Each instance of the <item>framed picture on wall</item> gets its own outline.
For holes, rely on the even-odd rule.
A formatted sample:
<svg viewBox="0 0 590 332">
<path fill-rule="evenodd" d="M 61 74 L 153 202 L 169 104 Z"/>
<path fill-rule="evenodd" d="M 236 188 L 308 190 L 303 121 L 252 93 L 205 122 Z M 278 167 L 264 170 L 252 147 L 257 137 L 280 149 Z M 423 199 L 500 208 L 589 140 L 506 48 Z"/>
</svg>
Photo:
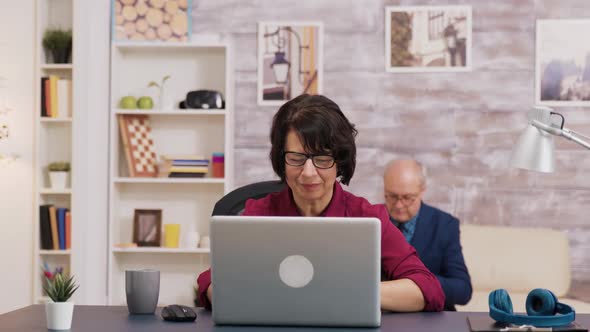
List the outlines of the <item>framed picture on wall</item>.
<svg viewBox="0 0 590 332">
<path fill-rule="evenodd" d="M 134 209 L 133 237 L 132 241 L 141 247 L 160 247 L 161 243 L 162 221 L 162 209 Z"/>
<path fill-rule="evenodd" d="M 191 16 L 192 0 L 152 0 L 148 1 L 142 0 L 138 1 L 132 0 L 112 0 L 111 4 L 112 26 L 112 39 L 118 41 L 155 41 L 178 42 L 185 42 L 190 40 L 192 27 Z"/>
<path fill-rule="evenodd" d="M 472 18 L 472 11 L 470 6 L 390 6 L 386 8 L 385 23 L 385 66 L 387 72 L 443 72 L 466 71 L 471 70 Z"/>
<path fill-rule="evenodd" d="M 319 22 L 259 22 L 258 27 L 258 84 L 257 99 L 259 105 L 281 105 L 287 101 L 303 93 L 314 94 L 321 94 L 323 81 L 323 25 Z"/>
<path fill-rule="evenodd" d="M 590 28 L 590 19 L 578 20 L 556 19 L 537 20 L 536 31 L 536 78 L 535 91 L 537 103 L 552 106 L 590 106 L 590 42 L 582 33 Z"/>
</svg>

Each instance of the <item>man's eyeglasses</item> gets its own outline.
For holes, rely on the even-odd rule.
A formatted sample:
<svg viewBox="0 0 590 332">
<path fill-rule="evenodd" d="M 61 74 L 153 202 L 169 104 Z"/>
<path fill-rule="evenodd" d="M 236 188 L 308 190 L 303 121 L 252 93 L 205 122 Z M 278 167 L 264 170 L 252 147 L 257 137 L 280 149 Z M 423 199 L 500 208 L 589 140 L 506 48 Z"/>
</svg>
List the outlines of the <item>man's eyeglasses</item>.
<svg viewBox="0 0 590 332">
<path fill-rule="evenodd" d="M 311 159 L 314 166 L 319 169 L 328 169 L 333 167 L 335 163 L 334 157 L 329 155 L 321 155 L 307 154 L 289 151 L 284 152 L 284 158 L 287 165 L 294 166 L 303 166 L 309 158 Z"/>
<path fill-rule="evenodd" d="M 418 198 L 419 194 L 420 193 L 414 194 L 410 194 L 400 195 L 388 193 L 385 194 L 385 199 L 389 202 L 393 204 L 397 204 L 398 201 L 402 203 L 402 205 L 407 206 L 411 205 Z"/>
</svg>

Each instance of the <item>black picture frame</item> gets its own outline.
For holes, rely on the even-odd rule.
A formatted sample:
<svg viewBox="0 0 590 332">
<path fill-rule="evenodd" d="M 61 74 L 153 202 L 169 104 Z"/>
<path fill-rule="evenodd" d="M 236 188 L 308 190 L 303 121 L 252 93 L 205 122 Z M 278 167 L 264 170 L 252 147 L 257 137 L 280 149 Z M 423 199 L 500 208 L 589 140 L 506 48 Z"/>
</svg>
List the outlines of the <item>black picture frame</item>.
<svg viewBox="0 0 590 332">
<path fill-rule="evenodd" d="M 161 247 L 162 219 L 162 209 L 135 209 L 134 212 L 133 237 L 133 242 L 137 244 L 138 247 Z"/>
</svg>

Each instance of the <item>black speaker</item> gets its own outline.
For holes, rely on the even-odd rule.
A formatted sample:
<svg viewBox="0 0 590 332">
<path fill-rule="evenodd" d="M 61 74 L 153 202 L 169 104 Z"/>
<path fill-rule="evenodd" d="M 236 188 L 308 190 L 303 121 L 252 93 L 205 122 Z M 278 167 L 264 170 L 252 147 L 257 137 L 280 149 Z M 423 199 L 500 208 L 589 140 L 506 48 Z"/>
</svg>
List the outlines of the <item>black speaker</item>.
<svg viewBox="0 0 590 332">
<path fill-rule="evenodd" d="M 197 90 L 188 92 L 185 101 L 181 102 L 179 106 L 182 109 L 225 109 L 225 102 L 223 97 L 221 93 L 216 91 L 208 90 Z"/>
</svg>

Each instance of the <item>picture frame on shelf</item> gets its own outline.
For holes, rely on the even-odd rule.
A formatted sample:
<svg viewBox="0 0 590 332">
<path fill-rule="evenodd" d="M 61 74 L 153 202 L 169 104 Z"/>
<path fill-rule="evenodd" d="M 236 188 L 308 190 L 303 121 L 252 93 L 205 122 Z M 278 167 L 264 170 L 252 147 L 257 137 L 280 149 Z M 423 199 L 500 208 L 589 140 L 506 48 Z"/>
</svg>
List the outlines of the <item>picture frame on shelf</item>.
<svg viewBox="0 0 590 332">
<path fill-rule="evenodd" d="M 192 0 L 174 0 L 142 1 L 112 0 L 111 4 L 112 22 L 112 37 L 113 41 L 163 42 L 187 42 L 191 40 L 192 22 L 192 17 L 191 13 L 192 5 Z"/>
<path fill-rule="evenodd" d="M 472 18 L 472 6 L 387 6 L 385 16 L 385 67 L 387 72 L 399 73 L 420 72 L 458 72 L 471 70 Z"/>
<path fill-rule="evenodd" d="M 580 31 L 586 31 L 590 26 L 590 19 L 545 19 L 536 21 L 536 44 L 535 99 L 536 103 L 549 106 L 590 106 L 590 101 L 590 57 L 590 44 L 580 37 Z"/>
<path fill-rule="evenodd" d="M 257 78 L 258 84 L 257 99 L 259 105 L 274 106 L 279 106 L 291 99 L 303 93 L 314 94 L 322 94 L 323 86 L 323 24 L 319 22 L 258 22 L 258 71 Z"/>
<path fill-rule="evenodd" d="M 162 225 L 162 209 L 134 209 L 133 233 L 133 237 L 132 241 L 140 247 L 161 247 Z"/>
</svg>

